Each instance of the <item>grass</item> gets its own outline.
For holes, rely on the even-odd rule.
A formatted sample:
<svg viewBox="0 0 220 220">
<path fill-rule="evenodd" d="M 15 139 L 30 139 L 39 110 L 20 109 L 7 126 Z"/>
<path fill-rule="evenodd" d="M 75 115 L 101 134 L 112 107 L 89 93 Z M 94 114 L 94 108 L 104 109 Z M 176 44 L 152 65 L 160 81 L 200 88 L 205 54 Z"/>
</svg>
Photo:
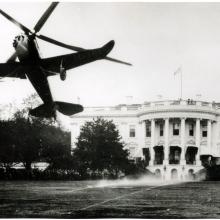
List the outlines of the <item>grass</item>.
<svg viewBox="0 0 220 220">
<path fill-rule="evenodd" d="M 220 185 L 216 182 L 191 182 L 173 185 L 159 186 L 153 187 L 149 185 L 115 185 L 99 187 L 97 181 L 42 181 L 24 182 L 26 181 L 16 182 L 0 182 L 0 217 L 3 218 L 108 218 L 198 218 L 220 218 Z"/>
</svg>

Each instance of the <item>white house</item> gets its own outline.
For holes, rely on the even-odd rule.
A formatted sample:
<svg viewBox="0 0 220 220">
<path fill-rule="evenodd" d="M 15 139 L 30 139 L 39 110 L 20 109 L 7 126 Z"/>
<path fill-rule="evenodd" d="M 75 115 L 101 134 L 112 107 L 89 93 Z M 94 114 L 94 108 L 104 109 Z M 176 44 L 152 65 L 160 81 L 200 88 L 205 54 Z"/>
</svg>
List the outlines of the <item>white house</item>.
<svg viewBox="0 0 220 220">
<path fill-rule="evenodd" d="M 71 139 L 73 148 L 77 137 L 80 132 L 80 128 L 86 121 L 90 121 L 94 118 L 101 117 L 108 120 L 113 120 L 120 133 L 123 140 L 126 144 L 126 148 L 129 150 L 131 158 L 135 160 L 141 158 L 149 161 L 148 169 L 162 178 L 168 180 L 173 178 L 180 179 L 184 179 L 204 168 L 202 164 L 209 161 L 212 158 L 220 158 L 220 103 L 212 103 L 200 101 L 186 100 L 165 100 L 167 101 L 146 102 L 143 104 L 134 104 L 126 105 L 124 104 L 112 107 L 91 107 L 85 108 L 83 112 L 72 116 L 71 119 Z"/>
</svg>

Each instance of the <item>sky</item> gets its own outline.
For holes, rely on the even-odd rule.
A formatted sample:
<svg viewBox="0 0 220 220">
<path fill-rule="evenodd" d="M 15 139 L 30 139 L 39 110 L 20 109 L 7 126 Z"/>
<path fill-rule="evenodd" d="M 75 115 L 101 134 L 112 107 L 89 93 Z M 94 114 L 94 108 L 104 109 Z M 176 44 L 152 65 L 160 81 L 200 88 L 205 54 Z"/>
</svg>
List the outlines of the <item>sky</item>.
<svg viewBox="0 0 220 220">
<path fill-rule="evenodd" d="M 110 40 L 115 40 L 115 46 L 108 56 L 132 63 L 132 67 L 104 60 L 94 62 L 68 71 L 66 81 L 61 81 L 59 76 L 48 77 L 54 99 L 58 101 L 64 101 L 74 103 L 80 98 L 80 103 L 85 106 L 108 106 L 126 103 L 126 96 L 133 96 L 132 103 L 142 103 L 146 101 L 153 101 L 167 99 L 180 99 L 180 72 L 174 76 L 174 72 L 181 66 L 182 74 L 182 99 L 197 99 L 220 102 L 220 3 L 178 3 L 172 2 L 168 3 L 130 2 L 94 3 L 61 2 L 54 11 L 39 33 L 69 44 L 90 49 L 102 46 Z M 49 2 L 40 2 L 30 3 L 14 2 L 4 3 L 0 2 L 0 8 L 26 26 L 32 29 L 48 6 Z M 32 86 L 28 80 L 19 80 L 5 79 L 0 84 L 0 104 L 15 102 L 19 103 L 24 98 L 35 92 Z M 12 42 L 14 37 L 22 31 L 2 16 L 0 16 L 0 26 L 1 30 L 0 41 L 0 62 L 4 63 L 13 51 Z M 72 51 L 38 40 L 42 57 L 49 57 L 68 53 L 72 53 Z"/>
</svg>

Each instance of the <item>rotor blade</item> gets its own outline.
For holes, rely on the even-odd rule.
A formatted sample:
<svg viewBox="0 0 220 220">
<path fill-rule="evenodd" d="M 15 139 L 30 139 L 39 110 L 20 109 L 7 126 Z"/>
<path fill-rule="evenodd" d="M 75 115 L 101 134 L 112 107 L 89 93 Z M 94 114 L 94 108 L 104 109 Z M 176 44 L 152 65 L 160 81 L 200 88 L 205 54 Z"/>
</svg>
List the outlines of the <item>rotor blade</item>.
<svg viewBox="0 0 220 220">
<path fill-rule="evenodd" d="M 43 35 L 36 35 L 36 37 L 40 38 L 40 39 L 56 45 L 62 47 L 72 50 L 76 51 L 78 52 L 86 50 L 82 48 L 69 45 L 66 44 L 53 39 L 45 36 Z"/>
<path fill-rule="evenodd" d="M 15 51 L 8 59 L 6 62 L 8 63 L 12 62 L 16 62 L 15 61 L 17 57 L 17 53 Z"/>
<path fill-rule="evenodd" d="M 40 30 L 43 26 L 53 11 L 56 7 L 59 2 L 52 2 L 51 4 L 41 17 L 38 21 L 34 28 L 35 32 L 41 31 Z"/>
<path fill-rule="evenodd" d="M 26 33 L 32 33 L 30 30 L 19 22 L 17 21 L 6 13 L 0 9 L 0 14 L 1 14 L 6 18 L 17 26 L 21 29 Z"/>
<path fill-rule="evenodd" d="M 103 58 L 105 59 L 113 62 L 117 62 L 118 63 L 127 65 L 132 66 L 132 64 L 127 62 L 122 61 L 114 58 L 108 57 Z"/>
<path fill-rule="evenodd" d="M 58 41 L 50 38 L 43 35 L 36 35 L 36 37 L 40 38 L 40 39 L 56 45 L 62 47 L 66 48 L 67 49 L 73 50 L 78 52 L 85 51 L 86 49 L 79 47 L 68 45 L 64 43 Z M 132 66 L 132 65 L 133 64 L 129 63 L 123 61 L 108 57 L 103 58 L 105 59 L 113 62 L 117 62 L 118 63 L 127 65 Z"/>
</svg>

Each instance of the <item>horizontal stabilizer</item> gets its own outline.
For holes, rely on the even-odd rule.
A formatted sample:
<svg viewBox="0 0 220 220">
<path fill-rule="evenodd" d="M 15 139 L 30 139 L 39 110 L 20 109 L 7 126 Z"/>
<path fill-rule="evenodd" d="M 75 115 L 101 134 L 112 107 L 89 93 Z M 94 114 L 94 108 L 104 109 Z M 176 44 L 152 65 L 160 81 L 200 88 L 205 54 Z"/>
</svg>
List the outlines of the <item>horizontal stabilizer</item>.
<svg viewBox="0 0 220 220">
<path fill-rule="evenodd" d="M 49 118 L 56 117 L 56 114 L 54 108 L 51 107 L 51 106 L 44 104 L 41 105 L 35 108 L 30 110 L 29 113 L 31 115 L 36 117 Z"/>
<path fill-rule="evenodd" d="M 80 104 L 76 104 L 61 102 L 54 102 L 54 104 L 53 105 L 49 105 L 43 104 L 29 111 L 30 115 L 37 117 L 49 118 L 53 117 L 56 118 L 56 110 L 57 110 L 63 114 L 69 116 L 83 111 L 83 106 L 79 105 Z"/>
<path fill-rule="evenodd" d="M 71 116 L 72 115 L 83 111 L 83 106 L 78 104 L 67 103 L 63 102 L 55 102 L 56 110 L 57 110 L 63 114 L 69 116 Z"/>
</svg>

